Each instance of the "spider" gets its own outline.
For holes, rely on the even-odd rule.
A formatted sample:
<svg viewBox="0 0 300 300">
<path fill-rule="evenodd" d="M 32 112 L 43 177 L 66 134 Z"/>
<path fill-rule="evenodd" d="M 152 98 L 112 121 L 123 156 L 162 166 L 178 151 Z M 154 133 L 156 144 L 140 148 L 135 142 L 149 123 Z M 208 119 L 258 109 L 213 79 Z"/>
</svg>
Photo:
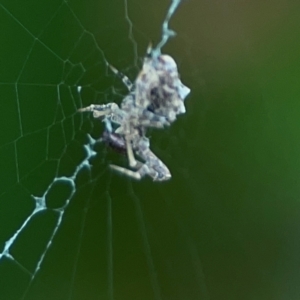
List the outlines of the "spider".
<svg viewBox="0 0 300 300">
<path fill-rule="evenodd" d="M 141 179 L 144 175 L 148 174 L 155 180 L 165 180 L 170 179 L 171 175 L 168 169 L 154 154 L 150 149 L 149 141 L 145 136 L 146 129 L 150 127 L 159 128 L 163 128 L 169 125 L 176 120 L 177 115 L 185 112 L 184 100 L 191 90 L 180 81 L 176 63 L 170 55 L 160 55 L 149 46 L 144 60 L 143 67 L 134 84 L 127 77 L 112 66 L 108 64 L 111 69 L 123 82 L 130 92 L 123 100 L 120 107 L 114 102 L 102 105 L 91 104 L 90 106 L 79 109 L 80 112 L 89 111 L 93 112 L 94 118 L 104 118 L 109 134 L 106 138 L 111 141 L 114 136 L 117 139 L 110 145 L 116 145 L 123 142 L 126 149 L 130 167 L 138 169 L 136 172 L 117 166 L 111 164 L 111 168 L 134 178 Z M 142 165 L 137 160 L 136 162 L 133 151 L 146 162 Z M 117 124 L 118 128 L 113 131 L 111 123 Z"/>
</svg>

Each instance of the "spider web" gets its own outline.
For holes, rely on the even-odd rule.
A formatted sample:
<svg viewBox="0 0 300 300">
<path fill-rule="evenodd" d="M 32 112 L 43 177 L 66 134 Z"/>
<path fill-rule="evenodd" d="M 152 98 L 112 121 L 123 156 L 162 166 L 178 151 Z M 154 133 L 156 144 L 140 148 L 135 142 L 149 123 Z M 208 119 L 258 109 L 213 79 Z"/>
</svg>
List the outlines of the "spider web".
<svg viewBox="0 0 300 300">
<path fill-rule="evenodd" d="M 140 1 L 98 1 L 94 2 L 66 1 L 20 2 L 0 0 L 1 21 L 6 25 L 1 30 L 1 40 L 5 42 L 2 55 L 0 79 L 2 126 L 0 150 L 2 171 L 0 193 L 0 275 L 1 299 L 128 299 L 162 299 L 162 292 L 153 258 L 151 247 L 137 185 L 126 178 L 113 175 L 107 168 L 110 160 L 124 163 L 124 159 L 108 150 L 97 140 L 103 129 L 103 124 L 77 112 L 78 108 L 94 103 L 120 102 L 126 91 L 120 82 L 107 68 L 108 61 L 134 80 L 141 64 L 141 60 L 150 40 L 156 41 L 159 49 L 163 47 L 174 33 L 168 26 L 170 20 L 181 1 L 161 1 L 148 5 L 147 21 L 142 23 L 139 17 L 144 8 Z M 147 181 L 139 183 L 141 189 L 149 189 L 150 199 L 157 191 Z M 135 26 L 135 19 L 141 23 L 140 27 Z"/>
<path fill-rule="evenodd" d="M 300 211 L 299 198 L 300 142 L 299 121 L 300 117 L 299 2 L 286 0 L 248 1 L 185 1 L 171 15 L 170 26 L 178 35 L 171 39 L 161 33 L 168 23 L 167 11 L 179 3 L 166 0 L 33 1 L 0 0 L 1 39 L 0 56 L 0 123 L 0 298 L 5 300 L 76 299 L 181 300 L 300 299 L 299 225 Z M 109 163 L 127 167 L 127 160 L 98 141 L 104 126 L 88 114 L 77 113 L 77 109 L 93 103 L 120 102 L 127 92 L 123 84 L 106 66 L 107 61 L 134 80 L 139 72 L 143 56 L 150 41 L 155 45 L 164 45 L 162 52 L 169 54 L 176 60 L 182 80 L 192 91 L 186 102 L 187 112 L 167 129 L 148 132 L 152 150 L 168 167 L 173 175 L 170 181 L 159 184 L 146 178 L 137 182 L 109 171 Z"/>
</svg>

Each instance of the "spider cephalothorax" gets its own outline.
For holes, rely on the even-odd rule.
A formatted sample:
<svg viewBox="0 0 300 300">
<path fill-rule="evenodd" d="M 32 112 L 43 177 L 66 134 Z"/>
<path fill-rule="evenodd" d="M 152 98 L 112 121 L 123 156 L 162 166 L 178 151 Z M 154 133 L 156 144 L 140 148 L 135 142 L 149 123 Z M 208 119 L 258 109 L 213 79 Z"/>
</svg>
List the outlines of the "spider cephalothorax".
<svg viewBox="0 0 300 300">
<path fill-rule="evenodd" d="M 141 70 L 133 85 L 129 78 L 110 65 L 109 66 L 116 75 L 121 78 L 123 82 L 129 90 L 129 94 L 122 100 L 120 108 L 116 103 L 112 102 L 107 104 L 99 105 L 92 104 L 87 107 L 79 109 L 79 111 L 92 111 L 94 118 L 103 118 L 106 122 L 106 140 L 112 148 L 126 149 L 130 167 L 136 169 L 136 171 L 129 170 L 119 166 L 111 165 L 111 168 L 134 178 L 139 179 L 146 175 L 152 176 L 153 180 L 160 181 L 169 179 L 171 175 L 168 169 L 162 162 L 150 149 L 149 139 L 145 135 L 147 127 L 162 128 L 169 125 L 176 120 L 177 115 L 185 112 L 184 100 L 191 90 L 183 84 L 180 79 L 175 61 L 171 56 L 158 54 L 149 47 Z M 134 153 L 138 155 L 144 162 L 143 164 L 135 159 Z M 114 126 L 117 129 L 113 129 L 112 122 Z"/>
</svg>

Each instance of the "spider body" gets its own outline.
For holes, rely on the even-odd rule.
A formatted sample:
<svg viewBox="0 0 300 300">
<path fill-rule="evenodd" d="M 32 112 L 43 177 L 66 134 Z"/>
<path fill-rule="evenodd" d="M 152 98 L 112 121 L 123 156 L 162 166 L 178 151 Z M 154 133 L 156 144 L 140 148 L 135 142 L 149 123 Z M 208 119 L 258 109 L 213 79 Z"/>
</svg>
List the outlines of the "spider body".
<svg viewBox="0 0 300 300">
<path fill-rule="evenodd" d="M 140 179 L 147 174 L 155 181 L 159 181 L 168 180 L 171 176 L 170 172 L 166 166 L 150 149 L 149 139 L 145 135 L 147 128 L 163 128 L 169 125 L 176 120 L 176 116 L 185 112 L 184 100 L 191 90 L 180 81 L 176 63 L 170 55 L 157 55 L 149 46 L 141 71 L 137 77 L 133 85 L 129 78 L 110 65 L 111 70 L 121 79 L 128 89 L 130 93 L 122 100 L 120 108 L 116 103 L 112 102 L 107 104 L 99 105 L 91 105 L 78 110 L 82 112 L 87 111 L 93 112 L 94 118 L 105 119 L 107 132 L 104 132 L 103 140 L 112 148 L 119 152 L 126 151 L 128 158 L 130 167 L 137 170 L 134 171 L 117 166 L 111 164 L 111 168 L 136 179 Z M 134 153 L 142 159 L 144 163 L 137 161 L 134 156 Z M 112 128 L 112 122 L 117 127 L 114 131 Z"/>
</svg>

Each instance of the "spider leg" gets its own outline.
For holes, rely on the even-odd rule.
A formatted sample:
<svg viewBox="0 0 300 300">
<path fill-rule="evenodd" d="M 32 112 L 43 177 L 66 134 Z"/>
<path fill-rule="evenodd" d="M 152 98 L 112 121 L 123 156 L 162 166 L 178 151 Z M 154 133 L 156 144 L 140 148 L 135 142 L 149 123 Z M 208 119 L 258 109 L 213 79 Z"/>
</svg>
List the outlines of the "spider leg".
<svg viewBox="0 0 300 300">
<path fill-rule="evenodd" d="M 116 68 L 109 64 L 108 65 L 113 72 L 115 74 L 120 78 L 129 91 L 132 91 L 134 86 L 128 77 L 121 72 L 116 69 Z"/>
<path fill-rule="evenodd" d="M 160 172 L 153 168 L 150 168 L 148 164 L 144 163 L 139 169 L 135 171 L 122 167 L 111 164 L 110 167 L 111 169 L 116 171 L 120 173 L 133 178 L 137 180 L 139 180 L 145 176 L 146 175 L 148 175 L 153 178 L 153 181 L 164 181 L 170 179 L 171 177 L 170 173 L 166 174 L 162 172 Z"/>
<path fill-rule="evenodd" d="M 133 171 L 122 167 L 111 164 L 110 167 L 112 169 L 120 173 L 133 178 L 137 180 L 139 180 L 146 175 L 150 173 L 150 171 L 146 164 L 143 164 L 137 171 Z"/>
<path fill-rule="evenodd" d="M 86 111 L 90 112 L 94 112 L 93 113 L 94 118 L 96 118 L 107 115 L 112 113 L 116 110 L 119 109 L 118 105 L 115 103 L 114 102 L 110 103 L 101 105 L 92 104 L 86 107 L 78 109 L 79 112 L 84 112 Z"/>
<path fill-rule="evenodd" d="M 125 136 L 126 146 L 128 159 L 129 161 L 129 166 L 133 168 L 137 166 L 137 162 L 134 156 L 132 147 L 131 142 L 131 140 L 129 136 Z"/>
<path fill-rule="evenodd" d="M 120 173 L 133 178 L 137 180 L 140 180 L 142 178 L 141 174 L 137 171 L 133 171 L 122 167 L 111 164 L 110 167 L 111 169 L 116 171 Z"/>
<path fill-rule="evenodd" d="M 78 109 L 79 112 L 93 112 L 93 117 L 95 118 L 99 118 L 104 117 L 109 120 L 109 121 L 117 124 L 121 124 L 126 114 L 127 113 L 122 110 L 121 110 L 117 104 L 113 102 L 111 102 L 111 103 L 99 105 L 92 104 L 89 106 L 82 108 Z"/>
</svg>

